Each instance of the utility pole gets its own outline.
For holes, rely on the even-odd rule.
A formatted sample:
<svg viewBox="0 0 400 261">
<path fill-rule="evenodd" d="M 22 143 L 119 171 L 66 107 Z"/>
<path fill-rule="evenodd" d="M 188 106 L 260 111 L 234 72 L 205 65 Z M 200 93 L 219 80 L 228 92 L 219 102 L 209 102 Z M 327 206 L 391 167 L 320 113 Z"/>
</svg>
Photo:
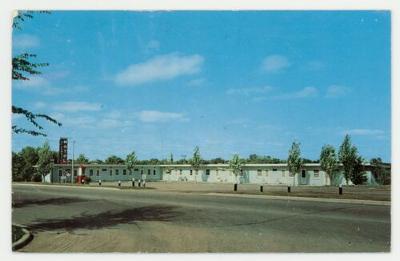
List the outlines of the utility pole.
<svg viewBox="0 0 400 261">
<path fill-rule="evenodd" d="M 75 183 L 74 182 L 74 148 L 75 140 L 73 140 L 72 143 L 72 163 L 71 178 L 71 184 Z"/>
</svg>

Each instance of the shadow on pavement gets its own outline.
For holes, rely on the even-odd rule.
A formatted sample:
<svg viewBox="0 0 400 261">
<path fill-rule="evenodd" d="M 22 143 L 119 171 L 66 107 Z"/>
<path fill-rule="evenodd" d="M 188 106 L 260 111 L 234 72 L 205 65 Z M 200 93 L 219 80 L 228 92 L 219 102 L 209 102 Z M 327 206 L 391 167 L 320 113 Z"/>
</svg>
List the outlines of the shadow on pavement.
<svg viewBox="0 0 400 261">
<path fill-rule="evenodd" d="M 54 198 L 42 200 L 22 199 L 13 199 L 12 206 L 14 208 L 21 208 L 30 205 L 57 205 L 73 203 L 90 201 L 89 200 L 77 198 L 65 198 L 61 197 L 59 198 Z"/>
<path fill-rule="evenodd" d="M 147 207 L 142 207 L 124 210 L 120 212 L 115 212 L 109 211 L 96 214 L 78 216 L 64 219 L 42 219 L 28 226 L 30 230 L 37 231 L 44 231 L 66 229 L 64 230 L 70 231 L 80 229 L 99 229 L 107 227 L 110 227 L 121 224 L 133 224 L 138 221 L 170 221 L 180 213 L 174 210 L 177 207 L 167 206 L 149 206 Z"/>
</svg>

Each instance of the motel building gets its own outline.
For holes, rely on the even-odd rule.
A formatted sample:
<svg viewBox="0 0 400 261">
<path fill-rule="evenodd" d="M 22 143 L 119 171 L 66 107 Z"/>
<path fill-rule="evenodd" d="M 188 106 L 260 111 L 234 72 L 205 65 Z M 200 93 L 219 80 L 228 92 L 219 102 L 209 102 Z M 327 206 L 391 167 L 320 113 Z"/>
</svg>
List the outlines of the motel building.
<svg viewBox="0 0 400 261">
<path fill-rule="evenodd" d="M 332 181 L 330 180 L 328 175 L 322 170 L 319 163 L 309 163 L 304 165 L 300 172 L 295 176 L 289 173 L 287 164 L 244 164 L 240 173 L 236 177 L 228 164 L 211 164 L 203 165 L 197 169 L 188 164 L 148 165 L 136 165 L 130 172 L 126 165 L 121 164 L 117 165 L 105 164 L 82 164 L 74 165 L 74 182 L 81 183 L 89 181 L 94 182 L 102 181 L 102 182 L 135 181 L 143 180 L 147 182 L 191 182 L 214 183 L 232 183 L 247 184 L 274 185 L 309 186 L 321 186 L 330 185 Z M 50 183 L 71 183 L 71 164 L 53 164 L 52 168 L 49 174 L 44 177 L 43 182 Z M 366 183 L 371 185 L 376 184 L 371 173 L 371 166 L 366 163 L 365 168 Z M 337 180 L 333 181 L 334 185 L 345 185 L 346 182 L 343 175 L 343 171 L 339 170 L 337 176 Z M 351 180 L 348 185 L 352 185 Z"/>
</svg>

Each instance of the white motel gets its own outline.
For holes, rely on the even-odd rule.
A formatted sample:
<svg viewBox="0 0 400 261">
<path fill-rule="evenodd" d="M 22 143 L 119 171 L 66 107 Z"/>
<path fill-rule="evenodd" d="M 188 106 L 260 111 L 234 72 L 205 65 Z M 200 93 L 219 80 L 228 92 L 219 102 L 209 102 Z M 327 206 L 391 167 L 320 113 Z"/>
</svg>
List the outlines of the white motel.
<svg viewBox="0 0 400 261">
<path fill-rule="evenodd" d="M 293 175 L 289 173 L 287 164 L 244 164 L 240 173 L 236 176 L 229 167 L 229 164 L 212 164 L 202 165 L 199 169 L 194 169 L 191 165 L 187 164 L 149 165 L 136 165 L 130 172 L 126 165 L 94 164 L 82 164 L 74 166 L 74 180 L 84 180 L 93 182 L 104 181 L 119 181 L 144 180 L 147 182 L 154 182 L 158 181 L 169 182 L 189 182 L 222 183 L 257 184 L 270 185 L 287 185 L 296 186 L 300 185 L 317 186 L 331 185 L 332 182 L 327 174 L 321 170 L 320 164 L 316 163 L 305 164 L 299 174 Z M 54 164 L 50 173 L 46 175 L 43 181 L 49 183 L 67 183 L 71 182 L 71 164 Z M 365 175 L 367 179 L 367 184 L 375 184 L 371 171 L 371 165 L 365 164 Z M 333 181 L 334 185 L 347 184 L 340 169 L 337 174 L 337 180 Z"/>
</svg>

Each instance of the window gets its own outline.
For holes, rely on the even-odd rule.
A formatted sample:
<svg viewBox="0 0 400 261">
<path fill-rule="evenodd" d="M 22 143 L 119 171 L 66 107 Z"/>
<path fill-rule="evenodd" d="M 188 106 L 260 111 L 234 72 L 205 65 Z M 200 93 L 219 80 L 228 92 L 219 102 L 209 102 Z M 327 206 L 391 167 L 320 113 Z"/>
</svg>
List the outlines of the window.
<svg viewBox="0 0 400 261">
<path fill-rule="evenodd" d="M 134 171 L 138 171 L 137 167 L 136 169 L 135 167 Z"/>
<path fill-rule="evenodd" d="M 277 171 L 276 167 L 275 169 L 274 167 L 273 171 Z"/>
<path fill-rule="evenodd" d="M 91 176 L 93 176 L 93 169 L 90 169 L 89 174 Z"/>
<path fill-rule="evenodd" d="M 156 175 L 156 170 L 153 170 L 153 175 Z"/>
<path fill-rule="evenodd" d="M 119 169 L 116 169 L 115 172 L 116 175 L 119 175 Z"/>
<path fill-rule="evenodd" d="M 190 173 L 190 175 L 192 175 L 192 171 L 193 172 L 191 168 Z"/>
<path fill-rule="evenodd" d="M 74 170 L 74 176 L 78 175 L 77 174 L 77 170 Z"/>
<path fill-rule="evenodd" d="M 58 173 L 61 178 L 62 175 L 62 170 L 59 170 Z"/>
<path fill-rule="evenodd" d="M 210 170 L 208 169 L 206 169 L 206 175 L 210 175 Z"/>
<path fill-rule="evenodd" d="M 147 174 L 150 175 L 151 174 L 151 170 L 149 169 L 148 168 Z"/>
<path fill-rule="evenodd" d="M 112 169 L 110 169 L 109 172 L 110 176 L 112 176 Z"/>
<path fill-rule="evenodd" d="M 141 174 L 143 174 L 143 169 L 141 169 Z"/>
<path fill-rule="evenodd" d="M 257 170 L 257 175 L 260 176 L 262 175 L 262 170 L 260 169 Z"/>
<path fill-rule="evenodd" d="M 126 169 L 123 169 L 123 175 L 126 175 Z"/>
<path fill-rule="evenodd" d="M 319 170 L 314 170 L 314 177 L 319 177 Z"/>
<path fill-rule="evenodd" d="M 302 178 L 305 178 L 306 176 L 306 171 L 304 170 L 302 170 Z"/>
<path fill-rule="evenodd" d="M 102 169 L 103 172 L 106 172 L 108 170 L 106 169 Z"/>
<path fill-rule="evenodd" d="M 99 176 L 99 170 L 97 170 L 96 175 L 97 176 Z"/>
<path fill-rule="evenodd" d="M 182 169 L 179 170 L 179 175 L 182 175 Z"/>
</svg>

